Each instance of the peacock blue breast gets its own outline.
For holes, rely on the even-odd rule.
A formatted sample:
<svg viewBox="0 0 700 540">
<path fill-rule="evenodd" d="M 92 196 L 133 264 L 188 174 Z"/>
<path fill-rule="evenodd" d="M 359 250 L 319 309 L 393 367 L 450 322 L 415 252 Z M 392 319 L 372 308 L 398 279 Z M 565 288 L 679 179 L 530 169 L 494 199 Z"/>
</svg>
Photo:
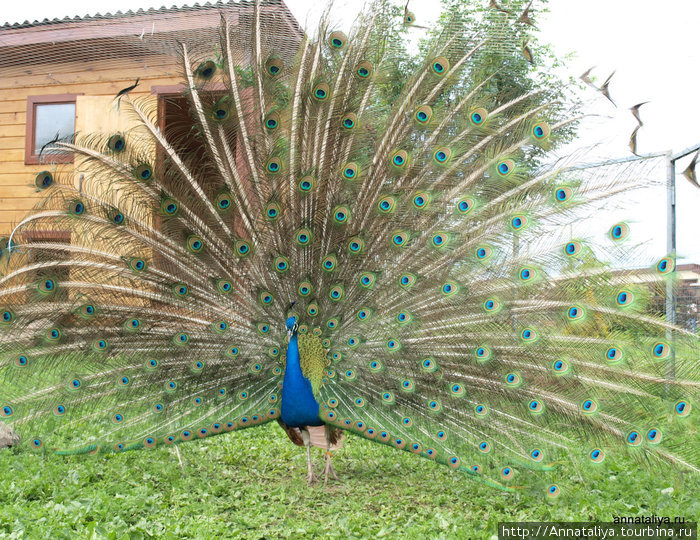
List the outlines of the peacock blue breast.
<svg viewBox="0 0 700 540">
<path fill-rule="evenodd" d="M 292 427 L 319 426 L 324 424 L 319 417 L 319 404 L 314 397 L 310 381 L 304 376 L 301 370 L 298 340 L 296 331 L 291 338 L 287 348 L 286 367 L 283 383 L 281 410 L 281 419 L 287 425 Z"/>
</svg>

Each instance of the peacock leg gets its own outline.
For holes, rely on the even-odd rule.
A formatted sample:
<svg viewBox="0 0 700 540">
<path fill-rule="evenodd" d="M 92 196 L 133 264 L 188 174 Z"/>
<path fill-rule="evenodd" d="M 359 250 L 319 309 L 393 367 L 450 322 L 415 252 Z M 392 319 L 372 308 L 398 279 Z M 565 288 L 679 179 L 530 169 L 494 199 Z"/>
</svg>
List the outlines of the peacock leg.
<svg viewBox="0 0 700 540">
<path fill-rule="evenodd" d="M 330 429 L 326 424 L 325 428 L 326 446 L 327 444 L 326 453 L 326 459 L 324 471 L 325 478 L 324 481 L 324 486 L 327 484 L 329 472 L 335 480 L 339 480 L 332 466 L 331 459 L 331 455 L 330 448 L 331 446 Z"/>
<path fill-rule="evenodd" d="M 300 428 L 307 454 L 307 471 L 308 469 L 307 477 L 307 481 L 309 485 L 316 481 L 316 477 L 313 472 L 310 450 L 311 446 L 310 434 L 306 429 Z"/>
</svg>

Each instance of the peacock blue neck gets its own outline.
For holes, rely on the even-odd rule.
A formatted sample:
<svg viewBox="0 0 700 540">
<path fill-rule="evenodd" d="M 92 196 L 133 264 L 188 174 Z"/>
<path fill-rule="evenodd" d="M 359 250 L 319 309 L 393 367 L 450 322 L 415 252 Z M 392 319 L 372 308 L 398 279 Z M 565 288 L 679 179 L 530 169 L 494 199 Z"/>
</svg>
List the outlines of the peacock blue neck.
<svg viewBox="0 0 700 540">
<path fill-rule="evenodd" d="M 286 367 L 283 381 L 281 411 L 281 419 L 287 425 L 292 427 L 319 426 L 324 424 L 319 417 L 319 404 L 313 394 L 311 383 L 302 373 L 301 367 L 297 333 L 294 332 L 288 344 L 286 358 Z"/>
</svg>

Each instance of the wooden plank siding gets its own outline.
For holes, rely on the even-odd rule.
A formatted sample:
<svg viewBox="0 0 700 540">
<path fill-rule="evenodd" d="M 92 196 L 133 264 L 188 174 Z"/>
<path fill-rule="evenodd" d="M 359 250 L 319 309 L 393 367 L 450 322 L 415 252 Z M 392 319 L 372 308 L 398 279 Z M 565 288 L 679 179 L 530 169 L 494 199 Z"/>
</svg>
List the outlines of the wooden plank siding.
<svg viewBox="0 0 700 540">
<path fill-rule="evenodd" d="M 119 68 L 104 69 L 104 63 L 96 62 L 92 64 L 82 62 L 55 66 L 32 66 L 31 73 L 23 76 L 4 77 L 0 66 L 0 236 L 6 236 L 39 199 L 37 191 L 33 183 L 37 173 L 46 169 L 52 169 L 51 165 L 25 165 L 27 97 L 34 95 L 65 94 L 84 94 L 76 99 L 76 129 L 83 132 L 114 130 L 123 130 L 129 127 L 124 121 L 108 120 L 105 115 L 110 115 L 110 109 L 116 107 L 112 100 L 119 90 L 132 84 L 140 76 L 139 86 L 131 93 L 130 97 L 151 96 L 151 87 L 181 84 L 180 67 L 173 62 L 154 57 L 142 62 L 126 59 Z M 102 98 L 97 101 L 83 98 Z"/>
<path fill-rule="evenodd" d="M 151 96 L 154 88 L 174 87 L 183 84 L 181 69 L 174 56 L 168 56 L 163 52 L 178 43 L 216 42 L 222 16 L 235 28 L 241 17 L 252 18 L 252 2 L 225 1 L 217 4 L 167 8 L 59 21 L 40 22 L 0 27 L 0 237 L 7 235 L 39 199 L 34 182 L 37 173 L 52 168 L 48 165 L 26 165 L 25 160 L 28 96 L 76 94 L 76 129 L 85 132 L 125 129 L 129 126 L 113 116 L 113 99 L 118 91 L 133 84 L 136 78 L 141 78 L 138 87 L 130 93 L 130 97 Z M 278 26 L 280 39 L 276 46 L 293 56 L 303 36 L 301 28 L 282 0 L 263 0 L 261 4 L 261 18 L 268 27 Z M 249 59 L 250 45 L 239 43 L 242 63 Z M 60 165 L 62 171 L 78 175 L 78 171 L 70 165 Z"/>
</svg>

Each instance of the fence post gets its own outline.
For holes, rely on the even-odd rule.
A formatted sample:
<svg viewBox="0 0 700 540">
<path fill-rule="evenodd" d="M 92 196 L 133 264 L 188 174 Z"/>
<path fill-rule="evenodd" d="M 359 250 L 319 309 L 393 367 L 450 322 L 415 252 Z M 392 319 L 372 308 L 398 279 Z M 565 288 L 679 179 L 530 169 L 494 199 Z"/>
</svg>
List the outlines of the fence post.
<svg viewBox="0 0 700 540">
<path fill-rule="evenodd" d="M 675 178 L 676 174 L 674 157 L 670 151 L 666 154 L 667 166 L 667 251 L 668 255 L 673 261 L 674 270 L 676 263 L 676 191 Z M 675 289 L 672 276 L 666 279 L 666 291 L 665 308 L 666 322 L 670 325 L 676 325 L 676 306 Z M 666 362 L 666 380 L 671 381 L 675 379 L 675 362 L 674 337 L 672 329 L 666 329 L 666 338 L 671 346 L 671 351 Z M 668 382 L 665 387 L 666 394 L 670 393 Z"/>
</svg>

